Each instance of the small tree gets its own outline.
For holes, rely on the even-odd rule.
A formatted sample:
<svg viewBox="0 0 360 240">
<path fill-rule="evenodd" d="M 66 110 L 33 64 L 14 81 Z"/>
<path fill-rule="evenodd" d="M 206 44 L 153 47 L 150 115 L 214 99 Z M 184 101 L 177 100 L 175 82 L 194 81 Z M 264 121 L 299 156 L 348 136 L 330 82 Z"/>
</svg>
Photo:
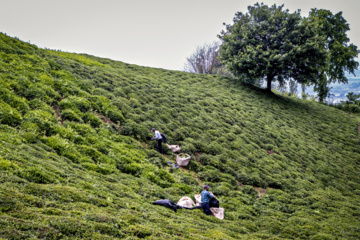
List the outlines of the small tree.
<svg viewBox="0 0 360 240">
<path fill-rule="evenodd" d="M 188 58 L 184 66 L 184 71 L 188 72 L 206 74 L 215 74 L 226 75 L 225 66 L 221 64 L 220 60 L 218 59 L 219 55 L 219 50 L 220 42 L 215 42 L 211 44 L 205 44 L 201 47 L 197 47 L 196 51 Z"/>
<path fill-rule="evenodd" d="M 346 96 L 348 100 L 347 99 L 347 103 L 352 104 L 354 104 L 358 102 L 357 99 L 360 98 L 360 94 L 356 94 L 353 92 L 348 92 L 348 94 Z"/>
<path fill-rule="evenodd" d="M 287 10 L 283 10 L 283 5 L 278 7 L 274 5 L 270 7 L 266 5 L 257 3 L 253 6 L 248 6 L 248 13 L 244 14 L 240 12 L 235 13 L 234 22 L 232 25 L 226 25 L 226 31 L 222 31 L 219 37 L 223 42 L 220 51 L 220 59 L 229 69 L 237 75 L 246 75 L 250 78 L 261 78 L 267 80 L 267 90 L 271 91 L 271 82 L 278 81 L 282 86 L 287 79 L 292 79 L 298 83 L 302 84 L 311 81 L 315 82 L 326 65 L 326 61 L 327 57 L 325 49 L 321 48 L 325 38 L 318 35 L 316 31 L 316 22 L 304 21 L 300 15 L 300 11 L 291 13 Z"/>
</svg>

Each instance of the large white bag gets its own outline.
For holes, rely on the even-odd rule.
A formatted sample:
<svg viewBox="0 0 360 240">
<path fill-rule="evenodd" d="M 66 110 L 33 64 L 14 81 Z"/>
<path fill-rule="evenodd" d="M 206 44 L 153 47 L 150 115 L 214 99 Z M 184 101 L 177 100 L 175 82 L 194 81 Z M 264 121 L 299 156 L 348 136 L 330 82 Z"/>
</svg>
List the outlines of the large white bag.
<svg viewBox="0 0 360 240">
<path fill-rule="evenodd" d="M 181 148 L 180 149 L 179 145 L 170 145 L 166 144 L 167 147 L 171 149 L 174 153 L 177 152 L 179 152 Z"/>
<path fill-rule="evenodd" d="M 183 166 L 183 167 L 187 166 L 191 158 L 192 157 L 188 154 L 183 154 L 187 157 L 180 157 L 180 155 L 181 154 L 177 155 L 176 161 L 179 166 Z"/>
<path fill-rule="evenodd" d="M 199 194 L 195 194 L 194 197 L 196 201 L 196 206 L 200 206 L 201 204 L 201 195 Z"/>
<path fill-rule="evenodd" d="M 224 218 L 224 208 L 210 208 L 210 210 L 215 217 L 221 220 L 225 219 Z"/>
<path fill-rule="evenodd" d="M 185 197 L 187 196 L 183 197 L 177 202 L 177 205 L 182 206 L 180 207 L 192 208 L 195 204 L 193 200 L 189 197 Z"/>
</svg>

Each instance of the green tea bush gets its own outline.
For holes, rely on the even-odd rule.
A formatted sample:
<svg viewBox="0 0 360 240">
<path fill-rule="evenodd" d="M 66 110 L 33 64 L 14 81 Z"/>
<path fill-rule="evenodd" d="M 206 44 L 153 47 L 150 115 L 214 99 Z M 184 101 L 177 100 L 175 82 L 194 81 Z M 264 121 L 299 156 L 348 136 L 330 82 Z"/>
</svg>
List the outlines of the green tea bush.
<svg viewBox="0 0 360 240">
<path fill-rule="evenodd" d="M 92 113 L 89 112 L 85 113 L 82 117 L 82 118 L 84 122 L 85 123 L 90 124 L 93 128 L 97 128 L 98 127 L 103 123 L 99 117 Z"/>
<path fill-rule="evenodd" d="M 95 136 L 96 132 L 89 124 L 80 123 L 74 122 L 69 122 L 67 121 L 63 123 L 65 127 L 74 129 L 76 132 L 82 136 Z M 96 142 L 98 141 L 96 140 L 95 140 Z"/>
<path fill-rule="evenodd" d="M 126 136 L 131 136 L 137 139 L 144 141 L 146 141 L 148 136 L 150 135 L 150 130 L 139 124 L 133 121 L 130 120 L 125 123 L 121 130 L 121 134 L 128 135 Z"/>
<path fill-rule="evenodd" d="M 63 120 L 73 121 L 74 122 L 78 122 L 82 123 L 83 121 L 81 117 L 82 116 L 80 116 L 74 111 L 70 109 L 66 109 L 61 111 L 61 116 Z"/>
<path fill-rule="evenodd" d="M 258 194 L 256 190 L 251 186 L 247 185 L 244 185 L 241 190 L 242 190 L 243 193 L 248 194 L 254 196 L 256 196 Z"/>
<path fill-rule="evenodd" d="M 98 162 L 100 157 L 101 157 L 102 154 L 95 148 L 91 146 L 85 145 L 81 145 L 77 147 L 79 148 L 79 150 L 83 153 L 90 157 L 96 162 Z"/>
<path fill-rule="evenodd" d="M 236 186 L 235 187 L 230 185 L 231 184 L 223 182 L 221 183 L 220 184 L 215 186 L 212 190 L 216 197 L 217 196 L 227 196 L 229 195 L 231 191 L 233 191 Z"/>
<path fill-rule="evenodd" d="M 52 125 L 57 123 L 55 116 L 46 111 L 40 110 L 32 110 L 25 114 L 24 117 L 24 121 L 27 122 L 31 122 L 35 124 L 39 127 L 41 131 L 44 131 L 49 132 L 51 128 Z"/>
<path fill-rule="evenodd" d="M 30 109 L 29 107 L 29 103 L 27 99 L 18 96 L 13 93 L 11 93 L 8 89 L 2 88 L 0 91 L 0 100 L 1 100 L 8 104 L 13 108 L 14 108 L 22 114 L 25 114 Z"/>
<path fill-rule="evenodd" d="M 184 142 L 181 146 L 181 151 L 184 153 L 192 154 L 196 152 L 197 152 L 197 150 L 191 142 Z"/>
<path fill-rule="evenodd" d="M 129 100 L 126 100 L 128 99 L 121 97 L 119 97 L 115 99 L 110 102 L 123 113 L 122 114 L 126 117 L 129 112 L 131 112 L 131 107 L 128 105 L 130 104 Z"/>
<path fill-rule="evenodd" d="M 0 169 L 1 171 L 14 170 L 19 169 L 18 165 L 15 163 L 5 159 L 4 160 L 1 156 L 0 158 Z"/>
<path fill-rule="evenodd" d="M 141 173 L 143 168 L 141 164 L 137 163 L 132 163 L 128 164 L 124 164 L 124 166 L 122 170 L 123 172 L 131 174 L 135 176 L 139 176 Z"/>
<path fill-rule="evenodd" d="M 16 175 L 17 174 L 20 177 L 24 178 L 31 182 L 43 184 L 55 183 L 56 181 L 56 176 L 55 176 L 49 172 L 48 172 L 41 168 L 37 167 L 33 167 L 26 169 L 17 171 Z"/>
<path fill-rule="evenodd" d="M 85 139 L 81 136 L 73 129 L 70 127 L 66 127 L 59 125 L 53 125 L 52 127 L 51 125 L 51 130 L 49 131 L 49 135 L 58 135 L 63 138 L 67 139 L 75 143 L 80 144 L 85 142 Z"/>
<path fill-rule="evenodd" d="M 34 123 L 30 122 L 23 122 L 21 125 L 21 131 L 22 129 L 21 136 L 29 143 L 34 143 L 38 141 L 40 136 L 40 130 L 39 126 Z"/>
<path fill-rule="evenodd" d="M 175 183 L 177 184 L 174 184 L 174 188 L 175 187 L 179 189 L 185 194 L 190 194 L 192 192 L 192 188 L 186 184 L 179 183 Z"/>
<path fill-rule="evenodd" d="M 125 122 L 125 118 L 123 116 L 121 112 L 114 107 L 111 108 L 106 111 L 106 116 L 109 117 L 110 120 L 116 123 L 123 124 Z"/>
<path fill-rule="evenodd" d="M 44 102 L 39 99 L 34 99 L 30 101 L 29 100 L 29 105 L 32 111 L 33 110 L 41 110 L 51 113 L 49 114 L 54 114 L 54 112 L 53 108 L 48 105 Z"/>
<path fill-rule="evenodd" d="M 8 104 L 0 100 L 0 124 L 6 124 L 12 126 L 16 126 L 20 124 L 22 120 L 22 116 L 21 115 L 17 110 L 13 108 Z"/>
<path fill-rule="evenodd" d="M 91 110 L 92 107 L 90 101 L 85 98 L 82 97 L 70 96 L 65 99 L 61 100 L 60 104 L 59 102 L 59 107 L 62 109 L 77 109 L 84 113 L 90 110 Z"/>
</svg>

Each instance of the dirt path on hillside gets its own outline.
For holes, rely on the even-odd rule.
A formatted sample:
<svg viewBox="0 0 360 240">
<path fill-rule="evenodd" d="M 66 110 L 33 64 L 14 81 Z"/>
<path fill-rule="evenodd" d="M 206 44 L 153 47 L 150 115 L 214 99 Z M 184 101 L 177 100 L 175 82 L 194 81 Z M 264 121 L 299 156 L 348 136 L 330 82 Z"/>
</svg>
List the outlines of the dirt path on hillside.
<svg viewBox="0 0 360 240">
<path fill-rule="evenodd" d="M 108 118 L 104 116 L 97 113 L 95 114 L 105 123 L 106 123 L 116 126 L 117 130 L 120 131 L 121 131 L 121 127 L 117 124 L 113 122 Z"/>
<path fill-rule="evenodd" d="M 55 115 L 56 119 L 60 119 L 60 124 L 63 125 L 63 120 L 60 114 L 59 106 L 58 105 L 54 105 L 53 108 L 54 112 L 55 110 Z"/>
</svg>

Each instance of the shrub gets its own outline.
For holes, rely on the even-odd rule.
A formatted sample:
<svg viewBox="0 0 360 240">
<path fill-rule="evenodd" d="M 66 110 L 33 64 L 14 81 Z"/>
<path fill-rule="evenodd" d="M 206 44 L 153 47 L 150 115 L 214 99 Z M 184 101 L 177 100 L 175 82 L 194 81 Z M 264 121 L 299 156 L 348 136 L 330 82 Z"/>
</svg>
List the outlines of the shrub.
<svg viewBox="0 0 360 240">
<path fill-rule="evenodd" d="M 188 194 L 192 192 L 192 188 L 189 186 L 185 184 L 181 183 L 177 183 L 173 185 L 175 186 L 173 187 L 175 187 L 183 191 L 185 193 L 183 194 Z"/>
<path fill-rule="evenodd" d="M 253 196 L 257 196 L 258 193 L 257 192 L 254 188 L 254 187 L 248 185 L 244 185 L 242 189 L 241 189 L 243 193 L 248 194 Z"/>
<path fill-rule="evenodd" d="M 49 114 L 54 114 L 54 112 L 53 108 L 52 108 L 44 102 L 39 99 L 34 99 L 29 102 L 29 107 L 30 105 L 31 110 L 41 110 L 51 113 Z"/>
<path fill-rule="evenodd" d="M 6 89 L 2 88 L 4 89 L 0 89 L 0 100 L 2 100 L 13 108 L 14 108 L 20 112 L 20 113 L 24 114 L 30 109 L 29 107 L 29 103 L 27 99 L 20 97 Z"/>
<path fill-rule="evenodd" d="M 98 165 L 97 164 L 97 168 L 96 171 L 102 174 L 107 175 L 112 173 L 116 171 L 116 169 L 115 165 L 103 163 L 102 163 Z"/>
<path fill-rule="evenodd" d="M 30 122 L 23 122 L 21 125 L 21 130 L 22 128 L 21 135 L 26 141 L 30 143 L 34 143 L 38 141 L 39 139 L 40 130 L 39 126 L 34 123 Z"/>
<path fill-rule="evenodd" d="M 124 116 L 125 116 L 131 111 L 131 107 L 128 105 L 130 104 L 128 100 L 125 98 L 120 97 L 112 101 L 112 104 L 121 111 Z"/>
<path fill-rule="evenodd" d="M 69 122 L 67 121 L 63 123 L 65 127 L 69 127 L 73 129 L 78 133 L 83 136 L 92 135 L 96 135 L 96 131 L 88 124 L 79 123 L 75 122 Z M 97 140 L 96 141 L 97 143 Z"/>
<path fill-rule="evenodd" d="M 5 124 L 11 126 L 16 126 L 21 123 L 22 119 L 21 115 L 20 114 L 17 110 L 13 108 L 8 104 L 0 100 L 0 124 Z"/>
<path fill-rule="evenodd" d="M 92 107 L 90 101 L 85 98 L 81 97 L 71 96 L 67 98 L 62 100 L 59 104 L 59 107 L 62 109 L 77 109 L 81 111 L 82 112 L 86 112 L 90 110 L 91 110 Z"/>
<path fill-rule="evenodd" d="M 54 183 L 56 181 L 54 175 L 47 171 L 42 168 L 38 167 L 30 167 L 30 168 L 23 170 L 18 171 L 17 174 L 18 176 L 26 179 L 31 182 L 37 183 L 44 184 Z"/>
<path fill-rule="evenodd" d="M 35 124 L 39 127 L 41 131 L 45 131 L 49 132 L 52 125 L 57 123 L 55 116 L 46 111 L 40 110 L 30 110 L 24 117 L 24 121 L 29 122 L 31 122 Z"/>
<path fill-rule="evenodd" d="M 142 169 L 142 165 L 138 163 L 131 163 L 129 164 L 124 164 L 123 171 L 123 172 L 131 174 L 135 176 L 139 176 L 141 173 Z"/>
<path fill-rule="evenodd" d="M 174 183 L 175 181 L 174 177 L 168 172 L 163 169 L 159 169 L 157 172 L 158 176 L 163 180 L 170 183 Z"/>
<path fill-rule="evenodd" d="M 112 121 L 116 123 L 124 124 L 123 123 L 125 122 L 125 118 L 123 116 L 121 112 L 114 107 L 115 108 L 112 108 L 106 111 L 106 116 Z"/>
<path fill-rule="evenodd" d="M 7 160 L 2 158 L 1 156 L 0 159 L 0 169 L 1 171 L 14 170 L 19 168 L 17 164 L 12 162 L 12 161 Z"/>
<path fill-rule="evenodd" d="M 100 157 L 101 157 L 102 154 L 95 148 L 91 146 L 85 145 L 80 145 L 79 148 L 81 151 L 83 153 L 87 155 L 93 159 L 93 160 L 98 162 Z"/>
<path fill-rule="evenodd" d="M 228 183 L 221 182 L 221 183 L 214 186 L 212 190 L 215 196 L 228 196 L 231 191 L 233 191 L 234 187 L 235 186 L 232 186 Z"/>
<path fill-rule="evenodd" d="M 149 129 L 131 120 L 128 120 L 122 128 L 121 133 L 122 134 L 136 138 L 143 141 L 146 141 L 150 133 Z"/>
<path fill-rule="evenodd" d="M 82 118 L 74 111 L 70 109 L 64 109 L 66 110 L 62 110 L 61 113 L 62 118 L 65 122 L 65 120 L 77 122 L 83 122 Z"/>
<path fill-rule="evenodd" d="M 97 128 L 98 127 L 103 123 L 99 117 L 92 113 L 88 112 L 84 114 L 82 118 L 85 123 L 90 124 L 93 128 Z"/>
</svg>

